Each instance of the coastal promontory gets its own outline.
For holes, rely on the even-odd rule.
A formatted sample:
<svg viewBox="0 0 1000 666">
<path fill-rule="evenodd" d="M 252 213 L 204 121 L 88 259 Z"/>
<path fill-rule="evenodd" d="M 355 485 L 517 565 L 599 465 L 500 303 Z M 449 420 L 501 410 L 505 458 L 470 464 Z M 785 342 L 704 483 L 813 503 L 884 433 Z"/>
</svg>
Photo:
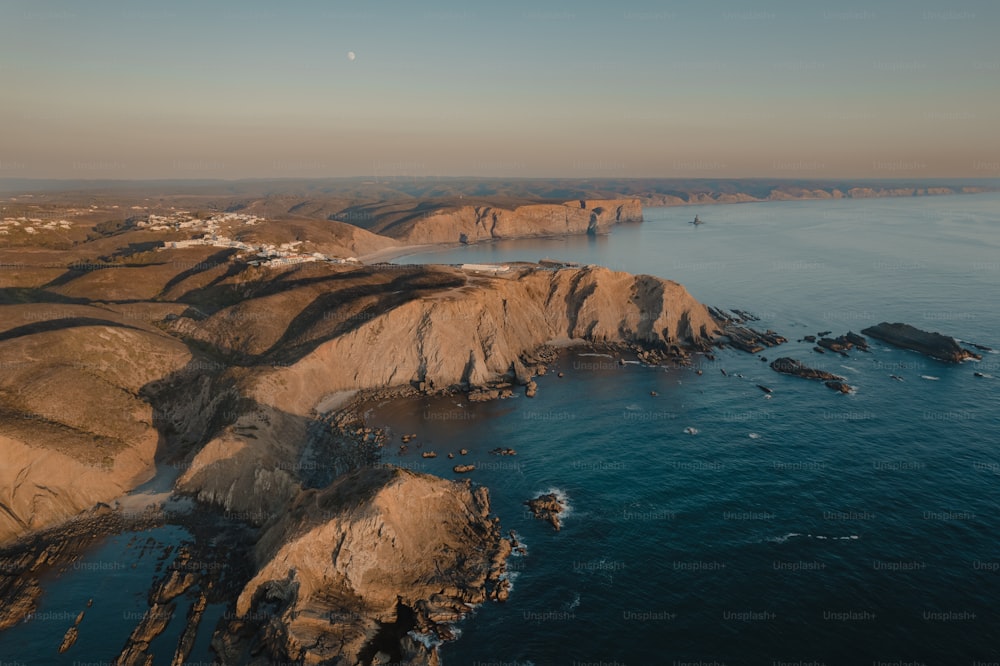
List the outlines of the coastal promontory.
<svg viewBox="0 0 1000 666">
<path fill-rule="evenodd" d="M 235 617 L 226 631 L 217 634 L 216 647 L 228 663 L 274 663 L 279 660 L 300 663 L 437 663 L 437 656 L 429 646 L 454 637 L 451 625 L 469 612 L 472 605 L 484 602 L 503 581 L 510 542 L 500 536 L 499 521 L 490 517 L 489 495 L 484 488 L 394 468 L 374 468 L 345 475 L 325 489 L 303 492 L 262 536 L 255 554 L 260 568 L 239 597 Z"/>
</svg>

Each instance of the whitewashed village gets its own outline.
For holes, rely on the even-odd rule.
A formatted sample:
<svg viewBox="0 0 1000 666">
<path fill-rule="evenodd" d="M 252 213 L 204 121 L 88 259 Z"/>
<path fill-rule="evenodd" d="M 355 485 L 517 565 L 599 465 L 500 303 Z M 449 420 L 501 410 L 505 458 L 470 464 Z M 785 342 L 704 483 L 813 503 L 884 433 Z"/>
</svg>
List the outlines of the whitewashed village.
<svg viewBox="0 0 1000 666">
<path fill-rule="evenodd" d="M 251 244 L 222 235 L 220 227 L 251 226 L 265 222 L 264 218 L 251 214 L 232 212 L 219 213 L 205 219 L 194 218 L 189 211 L 176 211 L 168 215 L 150 214 L 146 220 L 137 222 L 136 227 L 156 231 L 178 231 L 203 232 L 202 237 L 166 242 L 159 249 L 179 249 L 197 246 L 209 246 L 238 249 L 248 254 L 244 257 L 250 265 L 268 267 L 311 262 L 344 263 L 359 263 L 355 257 L 342 258 L 332 257 L 319 252 L 303 253 L 298 250 L 303 241 L 295 241 L 278 244 Z"/>
</svg>

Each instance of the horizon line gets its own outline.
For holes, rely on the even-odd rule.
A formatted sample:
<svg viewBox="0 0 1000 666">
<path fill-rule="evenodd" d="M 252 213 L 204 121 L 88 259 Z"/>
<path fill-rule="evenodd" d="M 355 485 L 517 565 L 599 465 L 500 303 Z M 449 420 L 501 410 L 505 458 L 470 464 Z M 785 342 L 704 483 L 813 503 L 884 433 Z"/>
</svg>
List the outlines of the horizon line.
<svg viewBox="0 0 1000 666">
<path fill-rule="evenodd" d="M 435 175 L 431 176 L 397 175 L 391 176 L 353 175 L 349 176 L 264 176 L 218 177 L 151 177 L 125 178 L 21 177 L 0 177 L 0 182 L 46 181 L 53 182 L 114 183 L 173 182 L 222 182 L 226 183 L 258 181 L 299 181 L 370 180 L 378 185 L 382 182 L 452 180 L 486 181 L 505 180 L 540 181 L 574 181 L 578 182 L 599 181 L 795 181 L 822 182 L 844 181 L 859 182 L 995 181 L 1000 185 L 1000 176 L 922 176 L 918 177 L 836 176 L 818 176 L 814 177 L 796 176 L 669 176 L 506 176 Z"/>
</svg>

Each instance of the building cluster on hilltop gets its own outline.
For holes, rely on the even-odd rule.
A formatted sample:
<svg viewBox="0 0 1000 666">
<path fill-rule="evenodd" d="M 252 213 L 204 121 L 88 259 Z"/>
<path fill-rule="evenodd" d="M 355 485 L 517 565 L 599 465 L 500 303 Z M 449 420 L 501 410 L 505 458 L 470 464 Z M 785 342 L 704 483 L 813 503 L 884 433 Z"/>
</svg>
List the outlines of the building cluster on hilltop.
<svg viewBox="0 0 1000 666">
<path fill-rule="evenodd" d="M 206 219 L 190 218 L 188 211 L 177 211 L 167 216 L 149 215 L 148 221 L 139 222 L 137 226 L 151 230 L 190 230 L 205 231 L 204 235 L 198 238 L 174 241 L 166 241 L 160 249 L 180 249 L 197 246 L 210 246 L 236 249 L 246 253 L 243 257 L 250 265 L 269 267 L 291 264 L 314 262 L 341 263 L 357 263 L 354 257 L 343 259 L 329 256 L 319 252 L 305 253 L 299 252 L 298 247 L 303 241 L 293 241 L 280 244 L 266 243 L 254 244 L 233 239 L 219 234 L 220 223 L 232 223 L 250 226 L 266 221 L 258 216 L 238 213 L 222 213 Z"/>
<path fill-rule="evenodd" d="M 40 231 L 64 230 L 68 230 L 72 228 L 72 223 L 66 219 L 58 219 L 46 214 L 46 217 L 31 217 L 27 216 L 9 217 L 0 218 L 0 235 L 9 235 L 11 230 L 19 228 L 29 234 L 36 234 Z M 83 211 L 70 210 L 66 213 L 75 214 L 79 214 Z"/>
<path fill-rule="evenodd" d="M 156 231 L 181 230 L 202 230 L 208 233 L 213 233 L 217 232 L 221 224 L 241 224 L 247 226 L 252 226 L 264 221 L 264 219 L 252 214 L 229 212 L 215 214 L 205 219 L 194 218 L 189 211 L 178 210 L 166 215 L 149 214 L 146 220 L 140 220 L 136 222 L 136 227 Z"/>
<path fill-rule="evenodd" d="M 267 243 L 256 245 L 216 235 L 206 236 L 199 238 L 165 242 L 161 249 L 180 249 L 198 246 L 211 246 L 237 249 L 249 254 L 244 257 L 250 265 L 270 267 L 291 264 L 314 262 L 341 263 L 357 263 L 357 259 L 353 257 L 343 259 L 329 256 L 319 252 L 301 253 L 296 249 L 303 241 L 295 241 L 278 245 Z"/>
</svg>

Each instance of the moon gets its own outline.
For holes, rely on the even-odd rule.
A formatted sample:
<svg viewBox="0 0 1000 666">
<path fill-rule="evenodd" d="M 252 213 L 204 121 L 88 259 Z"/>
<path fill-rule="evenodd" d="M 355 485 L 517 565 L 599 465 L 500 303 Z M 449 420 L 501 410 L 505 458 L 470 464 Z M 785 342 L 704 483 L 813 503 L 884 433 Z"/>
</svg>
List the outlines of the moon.
<svg viewBox="0 0 1000 666">
<path fill-rule="evenodd" d="M 347 53 L 347 57 L 349 61 L 353 61 L 356 59 L 356 55 L 354 51 L 350 51 Z"/>
</svg>

